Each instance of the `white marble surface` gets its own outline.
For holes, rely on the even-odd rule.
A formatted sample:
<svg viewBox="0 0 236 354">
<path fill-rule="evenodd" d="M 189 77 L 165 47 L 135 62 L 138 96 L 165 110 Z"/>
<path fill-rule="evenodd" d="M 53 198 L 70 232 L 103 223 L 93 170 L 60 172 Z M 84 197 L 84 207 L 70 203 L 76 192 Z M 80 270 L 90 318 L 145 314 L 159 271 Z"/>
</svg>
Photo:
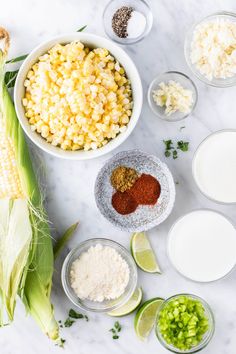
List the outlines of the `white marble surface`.
<svg viewBox="0 0 236 354">
<path fill-rule="evenodd" d="M 211 343 L 203 352 L 207 354 L 232 354 L 236 352 L 236 302 L 235 297 L 236 271 L 221 281 L 209 284 L 198 284 L 187 280 L 177 274 L 168 261 L 166 253 L 166 242 L 168 230 L 177 217 L 195 208 L 206 207 L 221 211 L 236 220 L 236 207 L 221 206 L 209 201 L 199 193 L 191 175 L 191 160 L 197 145 L 211 132 L 224 128 L 236 128 L 235 106 L 236 88 L 219 89 L 206 86 L 194 78 L 199 91 L 199 101 L 194 114 L 183 123 L 166 123 L 157 119 L 149 109 L 146 98 L 148 84 L 156 74 L 173 69 L 183 71 L 192 77 L 184 59 L 183 44 L 186 31 L 193 22 L 211 13 L 221 10 L 236 11 L 235 1 L 231 0 L 149 0 L 154 16 L 154 24 L 150 35 L 138 44 L 125 48 L 137 65 L 142 79 L 144 91 L 144 104 L 139 123 L 132 135 L 117 151 L 138 147 L 144 149 L 148 152 L 156 154 L 164 160 L 162 140 L 168 138 L 190 140 L 190 152 L 183 154 L 176 160 L 166 159 L 167 163 L 178 183 L 176 203 L 173 212 L 166 222 L 150 232 L 150 239 L 156 251 L 163 272 L 162 276 L 139 273 L 139 284 L 143 287 L 146 299 L 156 296 L 166 297 L 179 292 L 192 292 L 205 298 L 213 308 L 216 321 L 216 333 Z M 111 154 L 95 160 L 84 162 L 75 162 L 60 160 L 44 154 L 47 170 L 47 199 L 49 215 L 55 229 L 55 235 L 60 235 L 66 228 L 77 220 L 81 222 L 79 229 L 62 256 L 56 263 L 53 297 L 57 319 L 65 319 L 71 305 L 62 291 L 60 280 L 60 270 L 63 258 L 69 250 L 81 241 L 94 236 L 106 236 L 119 242 L 128 247 L 130 235 L 115 229 L 99 214 L 94 201 L 93 188 L 97 171 Z M 102 13 L 107 0 L 40 0 L 10 0 L 3 2 L 0 13 L 0 24 L 9 30 L 12 39 L 10 56 L 16 56 L 29 51 L 41 42 L 55 35 L 73 31 L 86 24 L 88 32 L 104 35 L 102 23 Z M 123 327 L 119 340 L 113 341 L 109 330 L 115 321 L 105 315 L 89 314 L 90 322 L 79 321 L 72 327 L 61 332 L 66 341 L 64 353 L 95 354 L 167 353 L 158 342 L 153 332 L 146 343 L 141 343 L 135 336 L 133 325 L 133 315 L 120 320 Z M 18 303 L 14 324 L 0 330 L 0 354 L 33 354 L 61 353 L 62 349 L 54 346 L 40 331 L 31 318 L 25 316 L 23 307 Z M 185 124 L 186 130 L 178 131 Z"/>
</svg>

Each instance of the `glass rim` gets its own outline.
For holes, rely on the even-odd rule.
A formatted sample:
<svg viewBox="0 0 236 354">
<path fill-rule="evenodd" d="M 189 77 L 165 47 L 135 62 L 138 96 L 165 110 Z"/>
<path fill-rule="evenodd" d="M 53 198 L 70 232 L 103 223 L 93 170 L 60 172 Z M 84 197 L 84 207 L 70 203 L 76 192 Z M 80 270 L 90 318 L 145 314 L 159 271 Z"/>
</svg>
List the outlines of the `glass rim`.
<svg viewBox="0 0 236 354">
<path fill-rule="evenodd" d="M 188 51 L 188 47 L 190 43 L 190 36 L 192 39 L 192 36 L 196 27 L 207 20 L 218 16 L 221 17 L 231 17 L 235 19 L 236 21 L 236 13 L 228 11 L 220 11 L 208 15 L 204 17 L 200 20 L 194 22 L 187 31 L 185 36 L 184 47 L 184 53 L 185 59 L 189 68 L 194 75 L 202 82 L 207 85 L 218 88 L 222 88 L 233 87 L 236 85 L 236 73 L 234 76 L 227 78 L 217 78 L 214 80 L 220 80 L 216 82 L 210 80 L 202 74 L 201 74 L 197 68 L 195 68 L 195 65 L 191 63 L 190 56 Z"/>
<path fill-rule="evenodd" d="M 155 76 L 153 80 L 150 83 L 148 87 L 147 96 L 149 106 L 152 111 L 157 117 L 163 121 L 170 122 L 177 122 L 183 120 L 187 118 L 192 114 L 195 109 L 198 102 L 198 90 L 196 85 L 192 79 L 186 74 L 182 72 L 175 70 L 169 70 Z M 172 119 L 167 117 L 165 118 L 160 115 L 155 109 L 154 111 L 151 101 L 151 91 L 155 82 L 162 76 L 167 75 L 169 74 L 173 74 L 178 75 L 183 77 L 188 81 L 189 81 L 193 88 L 195 95 L 195 100 L 193 104 L 189 113 L 183 115 L 183 117 L 176 119 Z"/>
<path fill-rule="evenodd" d="M 113 240 L 106 238 L 90 238 L 80 243 L 69 252 L 64 260 L 62 267 L 61 274 L 61 280 L 64 291 L 68 298 L 76 307 L 92 312 L 97 312 L 104 313 L 109 312 L 118 308 L 125 304 L 130 298 L 133 294 L 137 286 L 138 273 L 136 264 L 133 258 L 129 252 L 124 246 L 117 242 Z M 114 305 L 108 306 L 105 308 L 99 308 L 100 302 L 94 302 L 99 306 L 97 307 L 90 307 L 84 304 L 74 292 L 72 295 L 72 291 L 68 285 L 69 280 L 68 277 L 68 270 L 69 263 L 72 257 L 81 249 L 86 246 L 92 246 L 96 243 L 106 244 L 113 248 L 120 254 L 119 249 L 125 254 L 125 258 L 120 256 L 125 260 L 129 267 L 132 274 L 132 282 L 128 291 L 126 295 L 119 301 Z M 74 299 L 77 297 L 78 301 L 78 302 Z M 127 285 L 125 291 L 128 287 L 130 285 Z"/>
<path fill-rule="evenodd" d="M 197 154 L 199 151 L 200 147 L 212 137 L 215 135 L 218 135 L 222 133 L 233 132 L 231 133 L 236 133 L 236 129 L 232 129 L 234 128 L 230 129 L 221 129 L 211 133 L 200 142 L 195 151 L 193 155 L 191 167 L 191 171 L 195 184 L 202 195 L 206 197 L 209 200 L 214 202 L 219 205 L 234 205 L 236 204 L 236 200 L 235 202 L 225 202 L 217 200 L 210 196 L 201 189 L 197 181 L 197 179 L 194 170 L 194 165 L 196 161 Z"/>
<path fill-rule="evenodd" d="M 213 312 L 209 304 L 201 297 L 197 295 L 188 293 L 179 293 L 174 295 L 173 295 L 168 298 L 163 302 L 158 310 L 157 317 L 156 315 L 155 329 L 155 333 L 159 341 L 163 346 L 164 347 L 170 351 L 177 354 L 182 354 L 182 353 L 186 354 L 195 353 L 203 349 L 208 345 L 212 338 L 214 334 L 215 330 L 215 320 Z M 161 312 L 165 307 L 166 305 L 175 299 L 179 298 L 181 296 L 185 296 L 199 301 L 203 305 L 204 309 L 207 314 L 207 317 L 209 321 L 209 328 L 206 333 L 207 333 L 206 337 L 197 345 L 193 347 L 188 350 L 184 351 L 177 348 L 172 345 L 168 344 L 163 338 L 161 334 L 158 326 L 158 322 Z"/>
<path fill-rule="evenodd" d="M 210 211 L 218 214 L 224 217 L 233 227 L 236 231 L 236 228 L 233 221 L 230 217 L 226 216 L 223 212 L 209 208 L 197 208 L 199 209 L 194 209 L 190 211 L 183 214 L 182 216 L 178 217 L 172 225 L 168 233 L 167 238 L 167 256 L 171 264 L 177 273 L 186 279 L 191 281 L 197 284 L 207 284 L 216 282 L 225 278 L 229 276 L 234 270 L 236 266 L 236 261 L 235 259 L 235 264 L 233 266 L 227 273 L 219 278 L 207 281 L 202 281 L 196 280 L 191 278 L 179 271 L 174 263 L 171 258 L 169 252 L 169 246 L 170 236 L 173 229 L 178 222 L 186 216 L 194 212 L 203 211 Z"/>
</svg>

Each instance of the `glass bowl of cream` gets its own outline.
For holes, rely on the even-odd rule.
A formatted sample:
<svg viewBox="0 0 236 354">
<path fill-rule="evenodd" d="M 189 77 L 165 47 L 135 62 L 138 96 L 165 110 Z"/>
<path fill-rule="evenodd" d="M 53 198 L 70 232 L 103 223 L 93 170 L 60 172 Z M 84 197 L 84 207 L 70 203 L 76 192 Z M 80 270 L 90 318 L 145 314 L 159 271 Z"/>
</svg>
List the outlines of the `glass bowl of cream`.
<svg viewBox="0 0 236 354">
<path fill-rule="evenodd" d="M 61 274 L 62 284 L 66 294 L 73 304 L 87 311 L 102 312 L 109 312 L 120 307 L 129 300 L 136 288 L 137 284 L 137 267 L 131 255 L 126 248 L 114 241 L 103 238 L 93 238 L 81 243 L 68 254 L 64 261 Z"/>
<path fill-rule="evenodd" d="M 167 248 L 168 258 L 175 269 L 183 276 L 195 282 L 206 283 L 212 282 L 220 279 L 231 273 L 235 267 L 236 261 L 236 229 L 232 222 L 223 214 L 211 209 L 196 209 L 180 217 L 173 225 L 168 233 Z"/>
<path fill-rule="evenodd" d="M 229 12 L 220 12 L 208 16 L 193 25 L 187 33 L 185 40 L 185 46 L 184 48 L 186 61 L 189 67 L 195 76 L 203 82 L 209 85 L 217 87 L 228 87 L 236 85 L 236 14 Z"/>
<path fill-rule="evenodd" d="M 236 147 L 236 130 L 221 130 L 211 134 L 202 141 L 195 152 L 192 163 L 192 174 L 196 184 L 201 192 L 201 193 L 214 202 L 225 204 L 236 204 L 236 153 L 235 155 Z"/>
</svg>

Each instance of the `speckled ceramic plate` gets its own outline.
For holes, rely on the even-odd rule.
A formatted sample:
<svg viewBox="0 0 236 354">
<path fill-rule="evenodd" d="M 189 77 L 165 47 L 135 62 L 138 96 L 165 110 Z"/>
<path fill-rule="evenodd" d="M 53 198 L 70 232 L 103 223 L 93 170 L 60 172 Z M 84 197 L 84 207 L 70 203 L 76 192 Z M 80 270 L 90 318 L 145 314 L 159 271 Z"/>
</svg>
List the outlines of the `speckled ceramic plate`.
<svg viewBox="0 0 236 354">
<path fill-rule="evenodd" d="M 103 216 L 119 229 L 132 232 L 137 231 L 145 231 L 158 225 L 164 221 L 171 213 L 175 199 L 175 186 L 172 175 L 167 166 L 160 159 L 153 155 L 148 154 L 138 150 L 131 150 L 118 153 L 105 164 L 98 174 L 95 185 L 95 197 L 98 209 L 99 209 Z M 113 169 L 121 165 L 122 165 L 136 169 L 140 174 L 143 173 L 149 174 L 155 177 L 159 182 L 161 186 L 161 193 L 157 203 L 153 206 L 138 206 L 135 212 L 127 215 L 120 215 L 112 206 L 111 201 L 114 190 L 110 182 L 110 177 Z"/>
</svg>

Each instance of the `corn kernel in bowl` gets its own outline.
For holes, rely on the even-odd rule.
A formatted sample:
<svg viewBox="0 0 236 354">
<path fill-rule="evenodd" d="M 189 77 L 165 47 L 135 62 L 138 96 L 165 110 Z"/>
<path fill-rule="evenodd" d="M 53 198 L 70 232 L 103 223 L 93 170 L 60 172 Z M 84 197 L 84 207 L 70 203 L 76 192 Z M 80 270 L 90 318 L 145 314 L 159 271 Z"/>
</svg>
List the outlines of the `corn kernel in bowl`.
<svg viewBox="0 0 236 354">
<path fill-rule="evenodd" d="M 64 45 L 58 44 L 53 47 L 36 62 L 29 71 L 24 83 L 25 89 L 25 94 L 22 101 L 31 129 L 38 133 L 51 144 L 66 150 L 94 150 L 105 145 L 120 133 L 124 132 L 129 122 L 133 107 L 131 85 L 123 68 L 105 48 L 90 49 L 77 41 Z"/>
</svg>

